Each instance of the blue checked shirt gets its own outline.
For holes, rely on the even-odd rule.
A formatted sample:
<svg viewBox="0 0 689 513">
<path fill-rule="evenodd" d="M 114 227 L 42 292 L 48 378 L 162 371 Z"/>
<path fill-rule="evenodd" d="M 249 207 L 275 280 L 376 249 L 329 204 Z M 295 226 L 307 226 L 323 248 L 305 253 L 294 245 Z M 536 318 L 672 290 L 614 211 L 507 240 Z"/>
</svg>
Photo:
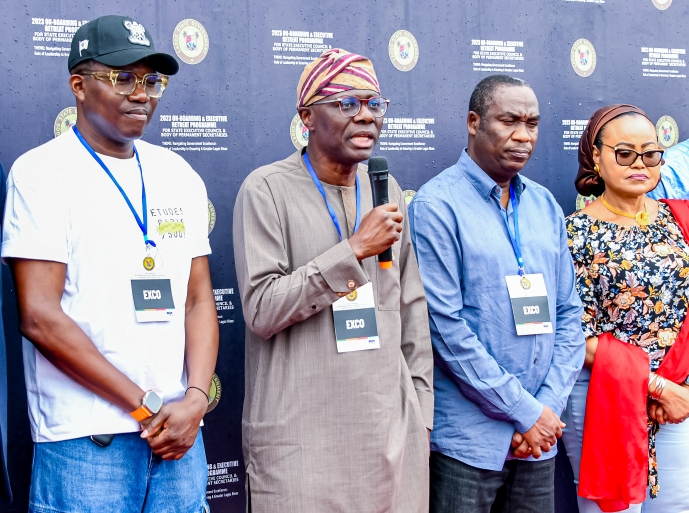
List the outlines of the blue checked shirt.
<svg viewBox="0 0 689 513">
<path fill-rule="evenodd" d="M 545 281 L 554 333 L 533 336 L 517 336 L 505 276 L 518 274 L 517 261 L 508 233 L 500 203 L 501 188 L 463 151 L 458 163 L 447 169 L 423 186 L 410 204 L 409 211 L 412 237 L 427 297 L 435 365 L 434 373 L 435 407 L 431 448 L 474 467 L 499 471 L 509 457 L 510 442 L 515 430 L 525 432 L 533 426 L 547 404 L 558 416 L 562 413 L 568 396 L 584 362 L 585 342 L 581 327 L 582 304 L 575 288 L 574 272 L 562 210 L 548 190 L 525 177 L 516 176 L 512 183 L 517 196 L 521 247 L 527 274 L 542 273 Z M 510 203 L 506 212 L 512 229 L 514 219 Z M 552 458 L 556 448 L 540 459 Z"/>
<path fill-rule="evenodd" d="M 668 149 L 664 154 L 665 164 L 661 169 L 661 180 L 657 188 L 650 192 L 648 196 L 654 199 L 689 199 L 689 140 L 686 140 Z"/>
</svg>

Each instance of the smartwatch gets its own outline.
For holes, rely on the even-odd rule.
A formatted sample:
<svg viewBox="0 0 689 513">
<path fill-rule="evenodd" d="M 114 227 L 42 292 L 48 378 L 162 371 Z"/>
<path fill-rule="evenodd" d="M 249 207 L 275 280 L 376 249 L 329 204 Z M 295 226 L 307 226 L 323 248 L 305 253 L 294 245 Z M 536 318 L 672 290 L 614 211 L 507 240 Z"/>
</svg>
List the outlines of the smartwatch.
<svg viewBox="0 0 689 513">
<path fill-rule="evenodd" d="M 131 412 L 130 415 L 139 422 L 156 414 L 160 411 L 163 402 L 161 397 L 154 391 L 151 390 L 146 392 L 142 400 L 142 406 L 139 408 Z"/>
</svg>

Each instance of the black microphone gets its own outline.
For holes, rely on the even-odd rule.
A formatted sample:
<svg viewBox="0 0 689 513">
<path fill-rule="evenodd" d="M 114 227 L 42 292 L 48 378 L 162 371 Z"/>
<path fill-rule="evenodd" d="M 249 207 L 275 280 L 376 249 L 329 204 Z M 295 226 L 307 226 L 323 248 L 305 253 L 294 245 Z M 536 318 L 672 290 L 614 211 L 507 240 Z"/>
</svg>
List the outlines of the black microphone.
<svg viewBox="0 0 689 513">
<path fill-rule="evenodd" d="M 389 203 L 388 186 L 388 165 L 385 157 L 373 157 L 369 159 L 368 168 L 368 172 L 371 184 L 373 203 L 373 208 Z M 390 269 L 393 265 L 393 257 L 392 248 L 391 246 L 378 255 L 379 265 L 381 269 Z"/>
</svg>

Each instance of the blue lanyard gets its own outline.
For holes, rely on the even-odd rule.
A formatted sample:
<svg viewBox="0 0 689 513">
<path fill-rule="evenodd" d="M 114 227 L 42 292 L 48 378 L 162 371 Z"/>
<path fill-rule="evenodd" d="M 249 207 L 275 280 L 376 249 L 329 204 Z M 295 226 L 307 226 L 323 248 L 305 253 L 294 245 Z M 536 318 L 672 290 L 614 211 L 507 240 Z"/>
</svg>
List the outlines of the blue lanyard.
<svg viewBox="0 0 689 513">
<path fill-rule="evenodd" d="M 342 234 L 338 219 L 333 208 L 327 199 L 326 194 L 321 183 L 316 174 L 311 164 L 307 153 L 304 153 L 304 161 L 313 181 L 324 199 L 329 213 L 329 214 L 342 241 Z M 361 209 L 360 186 L 358 174 L 356 176 L 356 216 L 355 220 L 354 233 L 359 229 L 361 218 Z"/>
<path fill-rule="evenodd" d="M 146 195 L 142 170 L 138 153 L 134 146 L 134 152 L 140 172 L 142 187 L 142 203 L 143 223 L 125 192 L 104 163 L 83 137 L 75 125 L 72 127 L 75 134 L 83 145 L 91 155 L 100 165 L 111 179 L 122 195 L 134 216 L 143 234 L 145 244 L 156 248 L 156 244 L 148 238 L 147 223 L 147 210 Z"/>
<path fill-rule="evenodd" d="M 507 229 L 517 260 L 519 268 L 518 276 L 524 276 L 525 273 L 524 268 L 524 262 L 521 251 L 521 246 L 518 221 L 518 206 L 514 189 L 510 182 L 510 200 L 512 204 L 514 221 L 514 235 L 510 227 L 507 212 L 503 210 L 503 215 Z"/>
</svg>

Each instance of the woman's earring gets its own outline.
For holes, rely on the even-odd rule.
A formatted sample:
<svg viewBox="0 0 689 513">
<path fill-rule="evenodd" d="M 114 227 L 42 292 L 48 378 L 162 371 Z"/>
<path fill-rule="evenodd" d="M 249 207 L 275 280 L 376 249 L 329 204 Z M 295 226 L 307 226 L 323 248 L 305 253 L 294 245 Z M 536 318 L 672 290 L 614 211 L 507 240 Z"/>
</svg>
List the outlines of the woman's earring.
<svg viewBox="0 0 689 513">
<path fill-rule="evenodd" d="M 593 169 L 595 173 L 600 174 L 600 169 L 598 164 L 595 164 Z"/>
</svg>

